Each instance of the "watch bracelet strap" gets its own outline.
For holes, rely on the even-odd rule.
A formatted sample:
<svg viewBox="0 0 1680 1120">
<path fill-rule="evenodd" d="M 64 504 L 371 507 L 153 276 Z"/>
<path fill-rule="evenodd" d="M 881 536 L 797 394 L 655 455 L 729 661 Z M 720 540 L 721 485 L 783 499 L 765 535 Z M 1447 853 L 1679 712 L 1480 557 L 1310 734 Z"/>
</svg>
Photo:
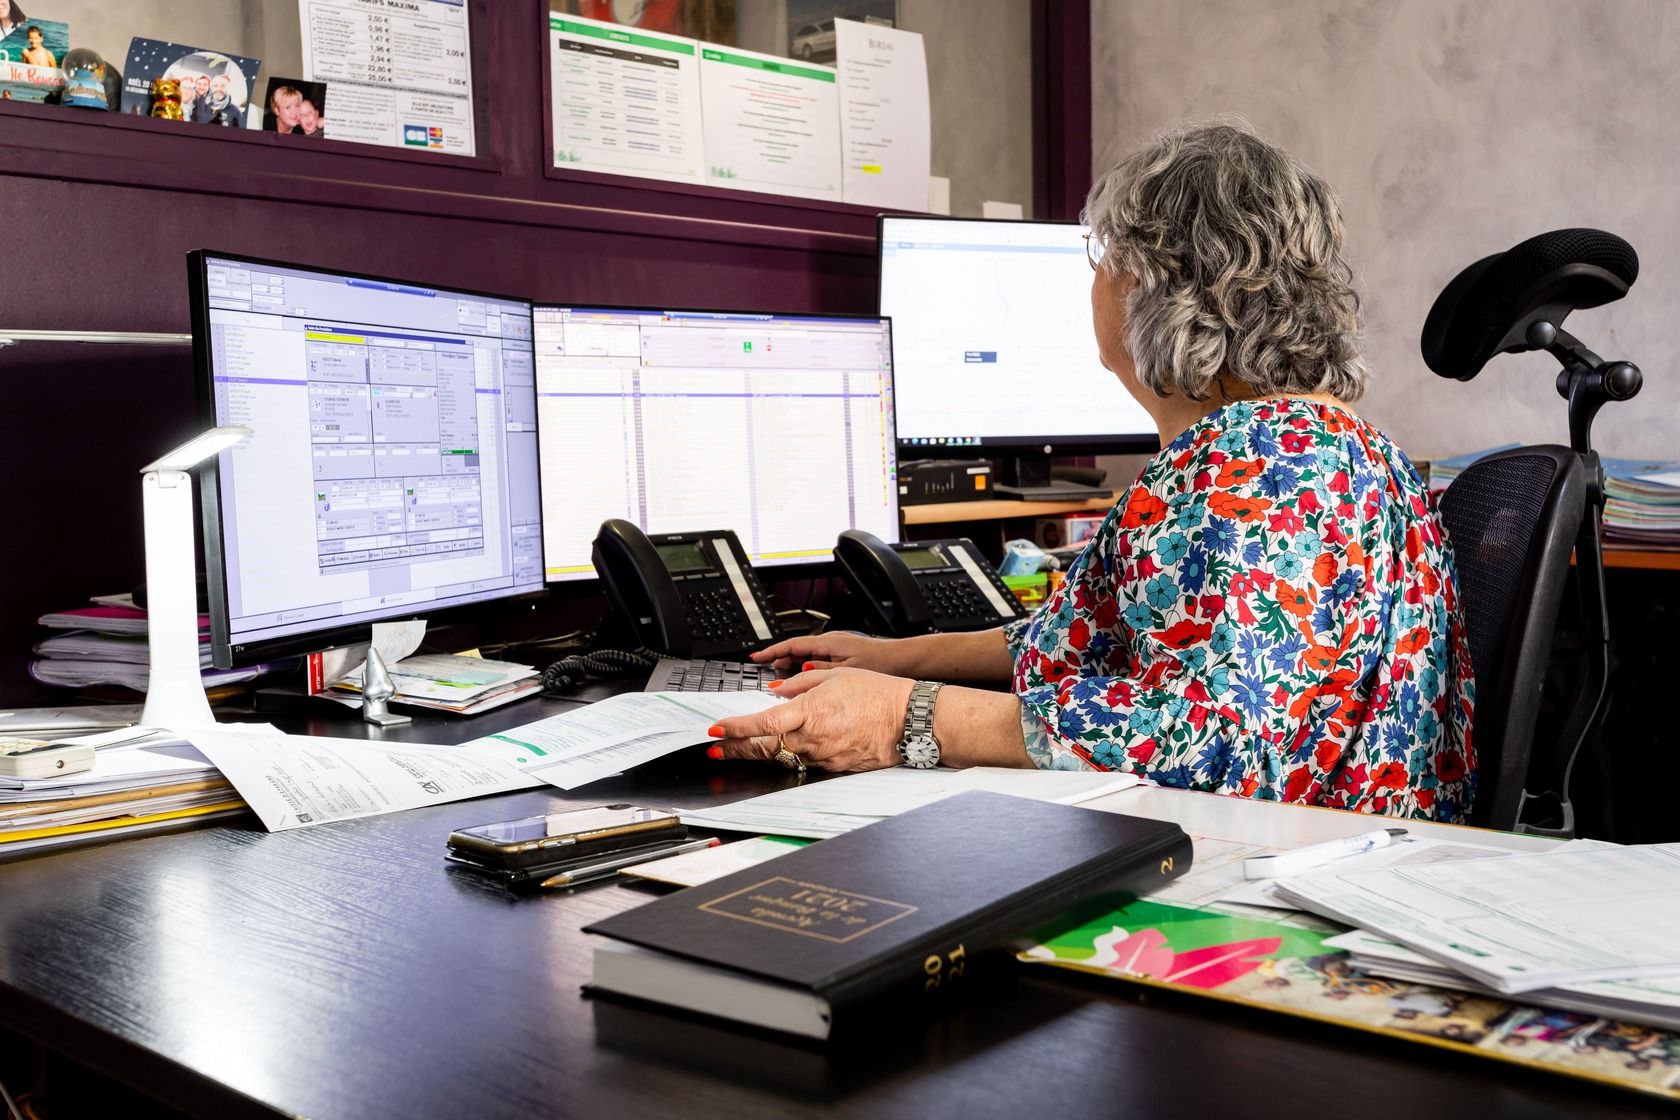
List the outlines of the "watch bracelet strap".
<svg viewBox="0 0 1680 1120">
<path fill-rule="evenodd" d="M 944 682 L 925 681 L 917 681 L 913 684 L 906 710 L 903 732 L 904 739 L 917 732 L 932 736 L 934 710 L 938 694 Z M 920 720 L 920 727 L 916 726 Z"/>
</svg>

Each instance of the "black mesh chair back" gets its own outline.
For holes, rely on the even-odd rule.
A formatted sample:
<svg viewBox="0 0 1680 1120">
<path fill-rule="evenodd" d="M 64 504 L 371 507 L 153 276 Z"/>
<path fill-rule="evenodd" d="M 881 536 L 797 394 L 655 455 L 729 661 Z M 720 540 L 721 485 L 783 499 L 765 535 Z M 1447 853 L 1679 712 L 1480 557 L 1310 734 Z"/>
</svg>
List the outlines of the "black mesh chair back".
<svg viewBox="0 0 1680 1120">
<path fill-rule="evenodd" d="M 1516 826 L 1548 660 L 1574 542 L 1585 504 L 1585 472 L 1578 455 L 1566 447 L 1548 445 L 1517 448 L 1489 456 L 1466 469 L 1448 487 L 1439 504 L 1458 574 L 1476 689 L 1472 742 L 1477 768 L 1477 791 L 1468 819 L 1476 825 L 1506 829 Z"/>
</svg>

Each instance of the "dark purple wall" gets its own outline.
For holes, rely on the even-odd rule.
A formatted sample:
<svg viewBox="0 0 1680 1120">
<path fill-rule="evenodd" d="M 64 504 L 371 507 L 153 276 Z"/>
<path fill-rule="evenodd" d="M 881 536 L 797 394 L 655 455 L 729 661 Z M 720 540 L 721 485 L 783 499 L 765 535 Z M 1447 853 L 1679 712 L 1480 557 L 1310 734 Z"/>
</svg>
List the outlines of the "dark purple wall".
<svg viewBox="0 0 1680 1120">
<path fill-rule="evenodd" d="M 861 208 L 553 172 L 547 165 L 545 0 L 473 0 L 479 157 L 470 160 L 210 129 L 59 108 L 0 104 L 0 202 L 12 231 L 0 320 L 3 329 L 188 331 L 185 253 L 201 247 L 548 300 L 797 311 L 868 312 L 874 306 L 874 214 Z M 143 577 L 138 468 L 196 428 L 195 397 L 189 349 L 30 344 L 0 349 L 8 468 L 0 477 L 8 533 L 0 598 L 0 706 L 56 702 L 65 694 L 32 686 L 23 667 L 42 612 L 79 605 L 91 594 L 127 589 Z M 1060 161 L 1061 152 L 1039 149 L 1035 158 Z M 1066 35 L 1066 21 L 1039 21 Z"/>
</svg>

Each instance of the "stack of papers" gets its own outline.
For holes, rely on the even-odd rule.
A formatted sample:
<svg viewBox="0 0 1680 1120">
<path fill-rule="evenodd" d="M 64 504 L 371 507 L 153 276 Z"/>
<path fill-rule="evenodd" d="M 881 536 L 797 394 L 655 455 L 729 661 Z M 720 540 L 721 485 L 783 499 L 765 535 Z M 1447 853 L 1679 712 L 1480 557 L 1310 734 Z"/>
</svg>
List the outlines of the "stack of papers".
<svg viewBox="0 0 1680 1120">
<path fill-rule="evenodd" d="M 792 788 L 718 807 L 678 811 L 686 824 L 720 830 L 820 839 L 832 837 L 964 791 L 983 790 L 1069 805 L 1079 804 L 1138 785 L 1138 778 L 1131 774 L 1102 772 L 1035 770 L 987 767 L 923 770 L 893 767 Z"/>
<path fill-rule="evenodd" d="M 43 615 L 38 619 L 39 625 L 69 632 L 46 638 L 34 647 L 35 658 L 28 664 L 31 677 L 44 684 L 74 688 L 111 685 L 145 693 L 149 682 L 149 647 L 147 641 L 147 614 L 126 595 L 95 596 L 92 605 Z M 209 616 L 199 615 L 200 659 L 205 687 L 209 688 L 237 684 L 254 679 L 279 666 L 257 665 L 222 671 L 210 667 Z"/>
<path fill-rule="evenodd" d="M 183 740 L 164 733 L 97 750 L 94 768 L 80 773 L 36 779 L 22 779 L 0 776 L 0 857 L 23 851 L 75 842 L 94 835 L 147 831 L 189 818 L 226 815 L 245 810 L 245 803 L 208 760 Z"/>
<path fill-rule="evenodd" d="M 1430 961 L 1438 976 L 1459 978 L 1505 996 L 1617 981 L 1642 983 L 1680 976 L 1680 844 L 1639 846 L 1577 845 L 1551 852 L 1349 871 L 1330 870 L 1281 880 L 1274 889 L 1289 902 L 1401 946 Z M 1623 984 L 1616 997 L 1632 1000 L 1639 987 Z"/>
<path fill-rule="evenodd" d="M 1606 506 L 1603 520 L 1605 541 L 1645 549 L 1680 549 L 1680 460 L 1648 460 L 1601 458 L 1606 477 Z M 1432 462 L 1430 466 L 1430 488 L 1441 491 L 1467 467 L 1487 455 L 1516 446 L 1511 444 Z"/>
<path fill-rule="evenodd" d="M 470 715 L 496 708 L 537 691 L 542 685 L 536 669 L 530 666 L 467 656 L 446 654 L 408 656 L 387 668 L 398 693 L 391 702 L 459 714 Z M 350 703 L 359 704 L 364 665 L 358 667 L 332 685 L 332 691 L 344 694 Z"/>
</svg>

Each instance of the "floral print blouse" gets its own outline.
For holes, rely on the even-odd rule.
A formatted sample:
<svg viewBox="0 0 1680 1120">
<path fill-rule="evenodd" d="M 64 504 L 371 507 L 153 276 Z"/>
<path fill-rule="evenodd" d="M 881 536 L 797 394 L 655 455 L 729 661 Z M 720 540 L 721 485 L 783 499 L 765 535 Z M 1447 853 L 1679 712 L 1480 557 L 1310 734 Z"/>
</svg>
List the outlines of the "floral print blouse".
<svg viewBox="0 0 1680 1120">
<path fill-rule="evenodd" d="M 1400 816 L 1460 822 L 1471 804 L 1475 778 L 1470 732 L 1474 687 L 1451 553 L 1424 483 L 1405 455 L 1375 428 L 1340 407 L 1306 400 L 1282 399 L 1228 404 L 1189 428 L 1151 461 L 1037 613 L 1006 628 L 1029 755 L 1041 768 L 1129 770 L 1169 786 Z"/>
</svg>

